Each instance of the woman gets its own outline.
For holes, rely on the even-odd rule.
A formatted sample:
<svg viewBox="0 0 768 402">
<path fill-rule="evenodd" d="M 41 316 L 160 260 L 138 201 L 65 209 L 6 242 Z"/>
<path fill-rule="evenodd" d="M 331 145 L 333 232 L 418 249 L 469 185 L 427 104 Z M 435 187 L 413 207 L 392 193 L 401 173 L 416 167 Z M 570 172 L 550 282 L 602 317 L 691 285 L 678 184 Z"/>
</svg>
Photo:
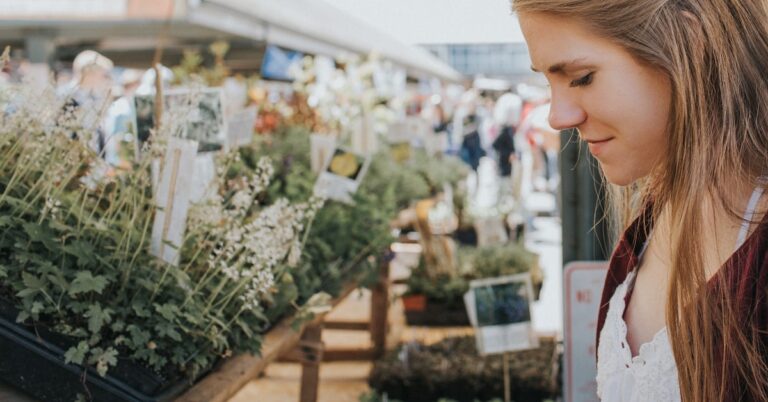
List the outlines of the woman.
<svg viewBox="0 0 768 402">
<path fill-rule="evenodd" d="M 762 197 L 763 177 L 768 169 L 768 21 L 767 2 L 759 0 L 511 0 L 529 46 L 533 68 L 545 74 L 552 89 L 551 126 L 557 129 L 575 128 L 599 162 L 606 180 L 620 190 L 614 204 L 621 207 L 625 230 L 612 257 L 601 304 L 598 323 L 598 395 L 605 401 L 702 401 L 739 400 L 768 401 L 768 222 L 764 219 L 768 197 Z"/>
</svg>

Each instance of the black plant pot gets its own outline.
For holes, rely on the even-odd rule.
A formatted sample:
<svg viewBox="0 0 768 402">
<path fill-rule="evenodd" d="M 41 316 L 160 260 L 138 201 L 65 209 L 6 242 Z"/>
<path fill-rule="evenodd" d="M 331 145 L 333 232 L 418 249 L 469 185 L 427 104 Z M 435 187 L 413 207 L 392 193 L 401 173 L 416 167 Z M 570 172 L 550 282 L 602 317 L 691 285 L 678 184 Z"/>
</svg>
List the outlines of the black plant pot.
<svg viewBox="0 0 768 402">
<path fill-rule="evenodd" d="M 467 227 L 461 227 L 457 229 L 454 233 L 453 237 L 457 241 L 462 245 L 471 246 L 477 246 L 477 234 L 473 226 L 469 226 Z"/>
<path fill-rule="evenodd" d="M 406 323 L 410 326 L 436 326 L 434 327 L 466 326 L 470 325 L 469 319 L 463 301 L 452 305 L 448 305 L 431 300 L 427 300 L 422 309 L 413 309 L 405 308 Z"/>
<path fill-rule="evenodd" d="M 158 402 L 169 401 L 191 386 L 188 380 L 168 380 L 149 369 L 126 360 L 120 360 L 117 366 L 110 369 L 106 377 L 101 377 L 94 369 L 72 364 L 64 364 L 65 344 L 72 342 L 64 337 L 46 331 L 42 328 L 36 328 L 37 335 L 23 326 L 15 323 L 10 317 L 14 310 L 0 299 L 0 379 L 42 401 L 69 402 L 76 400 L 78 394 L 84 396 L 86 400 L 112 402 Z"/>
</svg>

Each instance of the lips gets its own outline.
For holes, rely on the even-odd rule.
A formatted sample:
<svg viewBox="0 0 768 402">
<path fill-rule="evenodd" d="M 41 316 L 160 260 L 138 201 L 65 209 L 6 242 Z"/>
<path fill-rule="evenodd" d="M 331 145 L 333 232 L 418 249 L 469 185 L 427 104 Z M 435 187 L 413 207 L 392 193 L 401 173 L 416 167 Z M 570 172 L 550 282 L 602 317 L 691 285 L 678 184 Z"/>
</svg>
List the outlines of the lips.
<svg viewBox="0 0 768 402">
<path fill-rule="evenodd" d="M 613 137 L 603 139 L 584 139 L 588 144 L 591 153 L 596 157 L 603 153 L 606 146 L 608 144 L 615 138 Z"/>
<path fill-rule="evenodd" d="M 609 141 L 613 139 L 613 137 L 609 137 L 611 138 L 601 139 L 583 139 L 590 144 L 595 144 L 604 143 Z"/>
</svg>

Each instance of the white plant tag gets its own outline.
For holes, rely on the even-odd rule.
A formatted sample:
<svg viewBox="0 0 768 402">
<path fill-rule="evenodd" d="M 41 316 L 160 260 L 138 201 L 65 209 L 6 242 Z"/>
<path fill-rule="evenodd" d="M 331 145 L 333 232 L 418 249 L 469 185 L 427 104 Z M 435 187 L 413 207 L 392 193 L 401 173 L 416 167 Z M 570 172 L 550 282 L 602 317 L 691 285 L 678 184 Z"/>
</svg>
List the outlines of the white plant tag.
<svg viewBox="0 0 768 402">
<path fill-rule="evenodd" d="M 177 265 L 179 261 L 180 249 L 184 236 L 187 216 L 190 203 L 190 191 L 198 145 L 196 141 L 185 140 L 170 137 L 155 197 L 155 202 L 157 207 L 152 234 L 151 253 L 169 264 Z"/>
<path fill-rule="evenodd" d="M 314 133 L 310 135 L 310 156 L 311 168 L 314 173 L 319 174 L 322 170 L 328 160 L 332 155 L 336 147 L 336 140 L 334 135 L 328 134 L 320 134 Z"/>
<path fill-rule="evenodd" d="M 254 127 L 257 116 L 257 109 L 255 106 L 251 106 L 240 111 L 230 116 L 227 122 L 227 149 L 235 149 L 242 146 L 250 144 L 253 140 L 254 134 Z"/>
</svg>

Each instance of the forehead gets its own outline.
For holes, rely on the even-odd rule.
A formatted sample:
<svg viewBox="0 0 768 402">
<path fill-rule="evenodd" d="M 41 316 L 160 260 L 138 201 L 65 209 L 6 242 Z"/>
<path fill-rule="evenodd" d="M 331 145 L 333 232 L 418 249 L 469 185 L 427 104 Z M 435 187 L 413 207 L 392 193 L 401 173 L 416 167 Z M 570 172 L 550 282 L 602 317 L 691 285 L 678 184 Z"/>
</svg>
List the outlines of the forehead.
<svg viewBox="0 0 768 402">
<path fill-rule="evenodd" d="M 608 61 L 619 53 L 623 52 L 622 48 L 607 39 L 592 32 L 585 24 L 574 18 L 565 17 L 539 13 L 522 13 L 518 15 L 521 28 L 526 39 L 534 68 L 544 72 L 554 64 L 573 61 L 596 63 Z"/>
</svg>

